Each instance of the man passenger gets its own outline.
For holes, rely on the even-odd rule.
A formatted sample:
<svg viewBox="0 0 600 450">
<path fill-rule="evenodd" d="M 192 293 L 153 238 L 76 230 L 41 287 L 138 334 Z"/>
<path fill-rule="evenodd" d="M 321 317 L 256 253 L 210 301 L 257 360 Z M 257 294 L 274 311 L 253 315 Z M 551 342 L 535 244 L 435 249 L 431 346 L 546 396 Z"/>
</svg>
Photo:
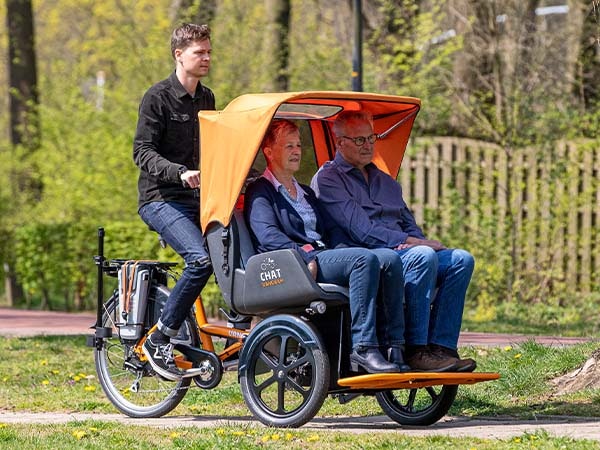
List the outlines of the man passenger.
<svg viewBox="0 0 600 450">
<path fill-rule="evenodd" d="M 466 292 L 474 267 L 474 260 L 471 254 L 461 249 L 449 249 L 439 241 L 427 239 L 418 225 L 403 198 L 401 186 L 390 176 L 378 168 L 372 161 L 377 136 L 374 132 L 372 115 L 365 111 L 344 111 L 336 118 L 332 129 L 335 137 L 336 153 L 334 160 L 325 164 L 313 179 L 312 186 L 331 216 L 346 233 L 346 244 L 353 246 L 363 246 L 371 249 L 380 248 L 394 249 L 402 258 L 405 283 L 406 327 L 405 331 L 406 347 L 405 360 L 413 370 L 434 371 L 474 371 L 477 363 L 472 359 L 461 359 L 456 351 L 461 325 Z"/>
</svg>

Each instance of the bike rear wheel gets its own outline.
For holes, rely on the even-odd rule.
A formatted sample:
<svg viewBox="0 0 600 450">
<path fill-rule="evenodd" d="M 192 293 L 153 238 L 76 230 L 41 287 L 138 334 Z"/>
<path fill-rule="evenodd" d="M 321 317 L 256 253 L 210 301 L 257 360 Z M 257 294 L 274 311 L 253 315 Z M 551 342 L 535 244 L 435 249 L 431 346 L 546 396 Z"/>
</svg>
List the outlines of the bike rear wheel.
<svg viewBox="0 0 600 450">
<path fill-rule="evenodd" d="M 113 294 L 103 306 L 104 310 L 101 327 L 112 328 L 112 337 L 104 339 L 100 349 L 96 348 L 94 353 L 96 370 L 100 383 L 105 393 L 113 405 L 121 412 L 129 417 L 140 418 L 160 417 L 170 412 L 179 404 L 186 394 L 191 382 L 191 378 L 185 378 L 176 382 L 165 380 L 154 372 L 147 361 L 142 361 L 139 354 L 135 350 L 135 344 L 122 341 L 119 337 L 119 331 L 115 324 L 119 322 L 117 315 L 118 295 Z M 180 342 L 190 345 L 197 346 L 199 340 L 191 318 L 187 318 L 181 328 L 179 334 L 172 342 Z M 148 307 L 160 309 L 170 292 L 163 286 L 152 286 L 149 293 Z"/>
</svg>

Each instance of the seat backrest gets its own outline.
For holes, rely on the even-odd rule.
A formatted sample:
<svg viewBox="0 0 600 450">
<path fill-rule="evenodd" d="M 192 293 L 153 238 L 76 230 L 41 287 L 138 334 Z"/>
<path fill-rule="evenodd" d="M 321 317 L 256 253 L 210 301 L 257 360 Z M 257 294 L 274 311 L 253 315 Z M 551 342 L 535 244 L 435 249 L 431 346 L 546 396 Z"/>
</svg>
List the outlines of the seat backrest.
<svg viewBox="0 0 600 450">
<path fill-rule="evenodd" d="M 232 234 L 237 234 L 237 236 L 233 236 L 233 240 L 237 239 L 240 252 L 240 264 L 239 268 L 245 268 L 250 257 L 256 254 L 249 231 L 247 227 L 243 212 L 241 209 L 235 209 L 232 218 L 232 228 L 236 228 L 234 233 L 232 229 Z"/>
<path fill-rule="evenodd" d="M 254 248 L 241 209 L 235 209 L 230 223 L 226 228 L 219 224 L 211 224 L 205 234 L 208 247 L 217 283 L 224 298 L 228 306 L 234 310 L 232 297 L 236 274 L 236 269 L 244 269 L 249 258 L 255 254 Z"/>
</svg>

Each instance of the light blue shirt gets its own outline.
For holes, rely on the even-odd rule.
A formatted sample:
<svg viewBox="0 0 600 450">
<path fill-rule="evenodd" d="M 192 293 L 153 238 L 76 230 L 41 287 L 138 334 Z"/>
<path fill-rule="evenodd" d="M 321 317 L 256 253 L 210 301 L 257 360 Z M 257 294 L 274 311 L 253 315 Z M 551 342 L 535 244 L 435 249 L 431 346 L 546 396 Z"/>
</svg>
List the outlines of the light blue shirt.
<svg viewBox="0 0 600 450">
<path fill-rule="evenodd" d="M 316 241 L 320 240 L 322 236 L 316 231 L 317 217 L 312 207 L 307 201 L 305 197 L 306 193 L 301 187 L 294 177 L 292 181 L 296 189 L 296 198 L 293 198 L 286 188 L 282 185 L 267 167 L 261 176 L 265 178 L 272 184 L 277 191 L 281 193 L 288 202 L 296 211 L 302 219 L 307 237 Z"/>
</svg>

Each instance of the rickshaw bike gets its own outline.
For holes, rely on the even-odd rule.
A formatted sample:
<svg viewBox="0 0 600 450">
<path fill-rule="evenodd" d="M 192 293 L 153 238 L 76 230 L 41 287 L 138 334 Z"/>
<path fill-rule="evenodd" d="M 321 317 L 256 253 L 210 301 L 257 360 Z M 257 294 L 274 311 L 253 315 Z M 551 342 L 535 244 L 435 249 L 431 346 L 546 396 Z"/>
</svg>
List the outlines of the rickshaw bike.
<svg viewBox="0 0 600 450">
<path fill-rule="evenodd" d="M 315 164 L 319 167 L 335 155 L 331 125 L 337 114 L 344 110 L 368 110 L 373 114 L 376 137 L 374 163 L 396 179 L 420 103 L 417 98 L 354 92 L 315 92 L 248 94 L 236 98 L 221 111 L 201 111 L 199 115 L 201 142 L 201 226 L 206 239 L 217 283 L 227 307 L 228 326 L 209 323 L 200 297 L 174 340 L 177 365 L 183 369 L 195 368 L 199 375 L 174 382 L 165 380 L 153 371 L 142 351 L 142 344 L 156 322 L 169 293 L 167 282 L 176 263 L 138 260 L 106 259 L 103 254 L 104 230 L 98 230 L 98 309 L 94 335 L 87 342 L 95 348 L 95 364 L 101 387 L 115 407 L 127 416 L 140 418 L 159 417 L 173 410 L 193 384 L 205 390 L 219 386 L 226 366 L 234 359 L 244 401 L 254 417 L 267 426 L 298 428 L 316 416 L 328 394 L 343 404 L 363 395 L 374 396 L 385 414 L 401 425 L 431 425 L 443 417 L 452 405 L 459 385 L 498 379 L 498 373 L 444 373 L 421 372 L 367 374 L 351 372 L 350 361 L 348 289 L 342 286 L 315 282 L 296 250 L 288 249 L 256 254 L 243 215 L 243 190 L 249 174 L 260 165 L 260 144 L 272 118 L 287 118 L 301 125 L 304 154 L 312 147 Z M 118 277 L 118 286 L 107 301 L 103 298 L 103 275 Z M 214 339 L 227 342 L 222 350 L 216 350 Z"/>
</svg>

